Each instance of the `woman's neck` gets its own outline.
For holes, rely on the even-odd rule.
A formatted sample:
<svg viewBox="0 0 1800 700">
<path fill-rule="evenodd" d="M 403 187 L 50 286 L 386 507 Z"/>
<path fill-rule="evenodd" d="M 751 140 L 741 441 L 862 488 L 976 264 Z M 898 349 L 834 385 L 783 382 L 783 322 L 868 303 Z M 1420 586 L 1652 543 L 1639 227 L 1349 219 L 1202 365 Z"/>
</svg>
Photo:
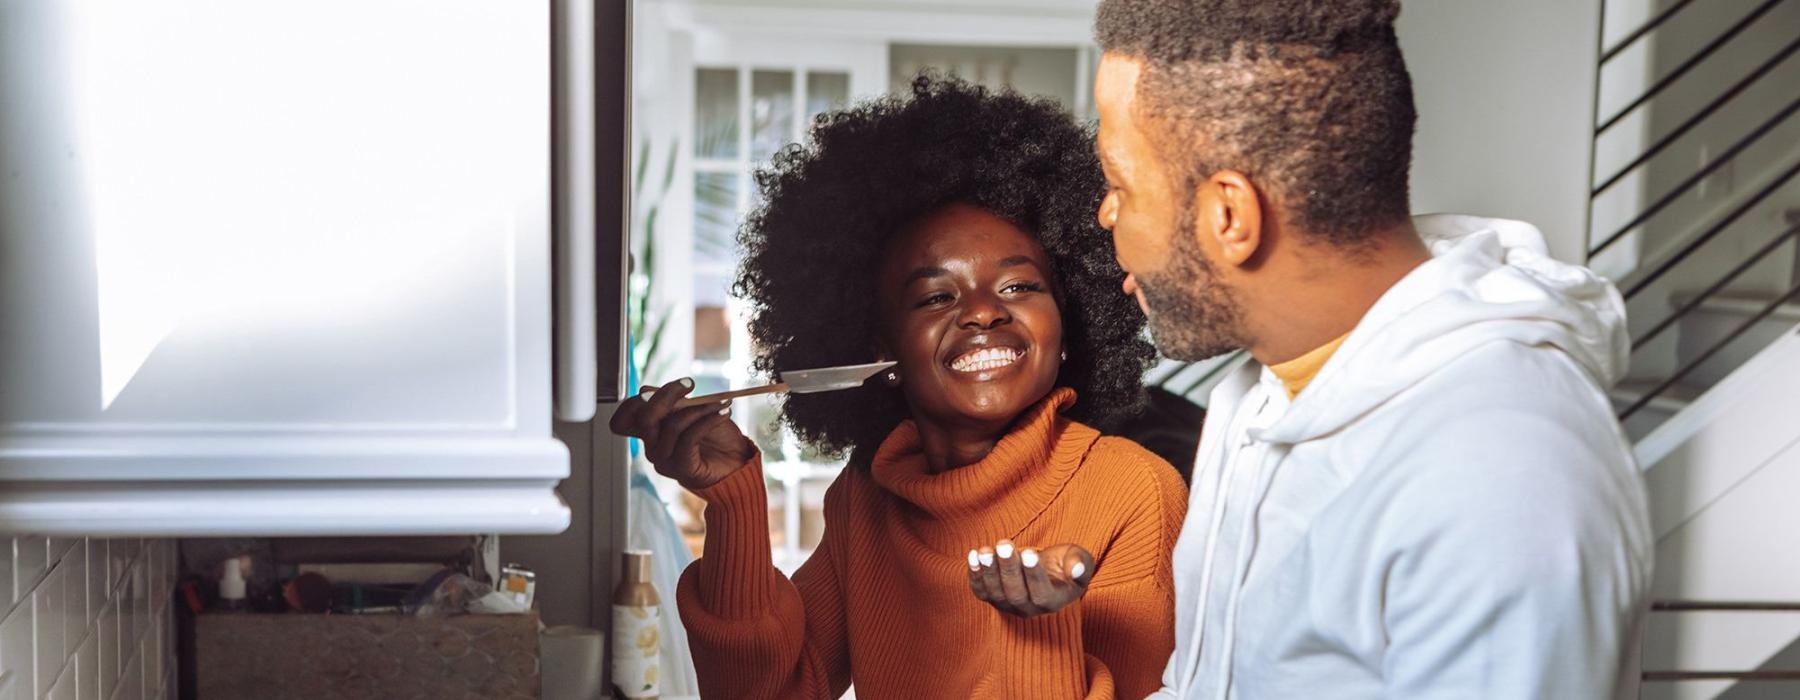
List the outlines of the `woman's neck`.
<svg viewBox="0 0 1800 700">
<path fill-rule="evenodd" d="M 979 462 L 987 457 L 1006 433 L 1009 424 L 993 425 L 972 425 L 966 421 L 941 421 L 919 418 L 915 420 L 919 435 L 921 449 L 931 473 L 941 473 Z"/>
</svg>

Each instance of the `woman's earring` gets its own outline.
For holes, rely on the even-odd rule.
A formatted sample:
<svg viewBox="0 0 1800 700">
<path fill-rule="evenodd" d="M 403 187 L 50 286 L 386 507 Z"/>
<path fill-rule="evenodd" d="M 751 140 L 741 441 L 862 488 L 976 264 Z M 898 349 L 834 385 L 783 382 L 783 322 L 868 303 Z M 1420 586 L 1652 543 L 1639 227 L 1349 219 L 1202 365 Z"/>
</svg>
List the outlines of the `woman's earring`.
<svg viewBox="0 0 1800 700">
<path fill-rule="evenodd" d="M 1066 349 L 1061 351 L 1060 356 L 1061 361 L 1067 362 L 1068 358 L 1068 354 Z"/>
<path fill-rule="evenodd" d="M 896 370 L 888 370 L 883 376 L 884 383 L 890 387 L 898 387 L 900 384 L 900 377 Z"/>
</svg>

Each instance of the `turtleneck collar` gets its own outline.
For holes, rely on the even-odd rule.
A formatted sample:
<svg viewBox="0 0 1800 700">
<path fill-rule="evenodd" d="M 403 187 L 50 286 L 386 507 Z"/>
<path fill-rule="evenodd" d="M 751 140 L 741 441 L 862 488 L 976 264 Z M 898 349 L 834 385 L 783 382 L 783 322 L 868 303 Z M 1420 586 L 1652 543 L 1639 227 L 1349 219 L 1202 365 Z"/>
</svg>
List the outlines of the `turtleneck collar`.
<svg viewBox="0 0 1800 700">
<path fill-rule="evenodd" d="M 1077 400 L 1074 390 L 1061 386 L 1032 408 L 1027 410 L 987 457 L 973 464 L 932 474 L 922 449 L 916 423 L 904 420 L 884 441 L 871 460 L 871 478 L 878 486 L 937 521 L 952 522 L 976 518 L 990 521 L 983 529 L 1009 535 L 1022 529 L 1055 498 L 1099 436 L 1098 432 L 1058 415 Z"/>
</svg>

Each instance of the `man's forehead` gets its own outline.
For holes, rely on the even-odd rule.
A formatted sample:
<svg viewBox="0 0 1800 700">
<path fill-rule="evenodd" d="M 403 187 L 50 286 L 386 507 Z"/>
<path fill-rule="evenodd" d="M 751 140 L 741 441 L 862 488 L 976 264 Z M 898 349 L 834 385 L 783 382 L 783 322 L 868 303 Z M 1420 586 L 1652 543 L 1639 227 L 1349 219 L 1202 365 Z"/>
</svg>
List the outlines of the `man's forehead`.
<svg viewBox="0 0 1800 700">
<path fill-rule="evenodd" d="M 1128 55 L 1111 52 L 1103 53 L 1095 77 L 1095 92 L 1097 107 L 1104 112 L 1110 107 L 1116 110 L 1128 106 L 1135 96 L 1136 85 L 1143 66 L 1141 59 Z"/>
<path fill-rule="evenodd" d="M 1102 57 L 1095 79 L 1095 101 L 1100 123 L 1096 135 L 1096 150 L 1104 165 L 1115 170 L 1120 165 L 1112 151 L 1125 145 L 1121 142 L 1133 128 L 1132 104 L 1135 98 L 1135 86 L 1141 64 L 1137 58 L 1107 52 Z"/>
</svg>

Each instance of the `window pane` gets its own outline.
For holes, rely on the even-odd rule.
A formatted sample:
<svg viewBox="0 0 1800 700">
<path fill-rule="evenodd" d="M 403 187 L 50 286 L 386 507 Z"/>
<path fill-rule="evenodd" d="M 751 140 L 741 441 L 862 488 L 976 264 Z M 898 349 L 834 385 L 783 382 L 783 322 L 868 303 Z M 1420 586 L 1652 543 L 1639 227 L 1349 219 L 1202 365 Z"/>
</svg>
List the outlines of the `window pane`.
<svg viewBox="0 0 1800 700">
<path fill-rule="evenodd" d="M 810 124 L 815 117 L 821 113 L 842 108 L 847 105 L 849 96 L 849 81 L 847 73 L 835 72 L 809 72 L 807 76 L 807 123 Z"/>
<path fill-rule="evenodd" d="M 737 208 L 739 173 L 700 172 L 695 174 L 694 220 L 693 227 L 694 263 L 698 265 L 715 264 L 729 265 L 735 262 L 735 231 L 737 220 Z"/>
<path fill-rule="evenodd" d="M 729 359 L 731 353 L 730 340 L 730 325 L 726 309 L 721 306 L 696 306 L 694 318 L 694 359 L 699 360 L 710 360 L 721 361 Z M 701 279 L 696 279 L 697 286 L 708 281 Z"/>
<path fill-rule="evenodd" d="M 1050 97 L 1069 109 L 1077 108 L 1076 93 L 1087 88 L 1078 84 L 1079 51 L 1073 48 L 978 46 L 916 45 L 895 43 L 889 46 L 890 68 L 890 90 L 898 94 L 909 94 L 911 83 L 920 70 L 930 69 L 949 74 L 992 89 L 1010 87 L 1023 94 Z"/>
<path fill-rule="evenodd" d="M 752 102 L 751 109 L 752 131 L 752 144 L 751 159 L 760 162 L 768 159 L 777 151 L 792 140 L 795 126 L 795 77 L 792 72 L 756 71 L 752 75 Z"/>
<path fill-rule="evenodd" d="M 697 368 L 693 376 L 695 387 L 689 394 L 695 396 L 728 391 L 732 388 L 729 379 L 722 374 Z"/>
<path fill-rule="evenodd" d="M 693 292 L 696 307 L 717 307 L 722 310 L 726 307 L 731 285 L 731 269 L 721 266 L 695 272 L 693 277 L 694 287 Z M 720 327 L 722 333 L 729 334 L 729 325 Z"/>
<path fill-rule="evenodd" d="M 695 155 L 700 158 L 734 160 L 739 156 L 739 131 L 737 71 L 732 69 L 703 69 L 696 71 L 695 94 Z"/>
</svg>

